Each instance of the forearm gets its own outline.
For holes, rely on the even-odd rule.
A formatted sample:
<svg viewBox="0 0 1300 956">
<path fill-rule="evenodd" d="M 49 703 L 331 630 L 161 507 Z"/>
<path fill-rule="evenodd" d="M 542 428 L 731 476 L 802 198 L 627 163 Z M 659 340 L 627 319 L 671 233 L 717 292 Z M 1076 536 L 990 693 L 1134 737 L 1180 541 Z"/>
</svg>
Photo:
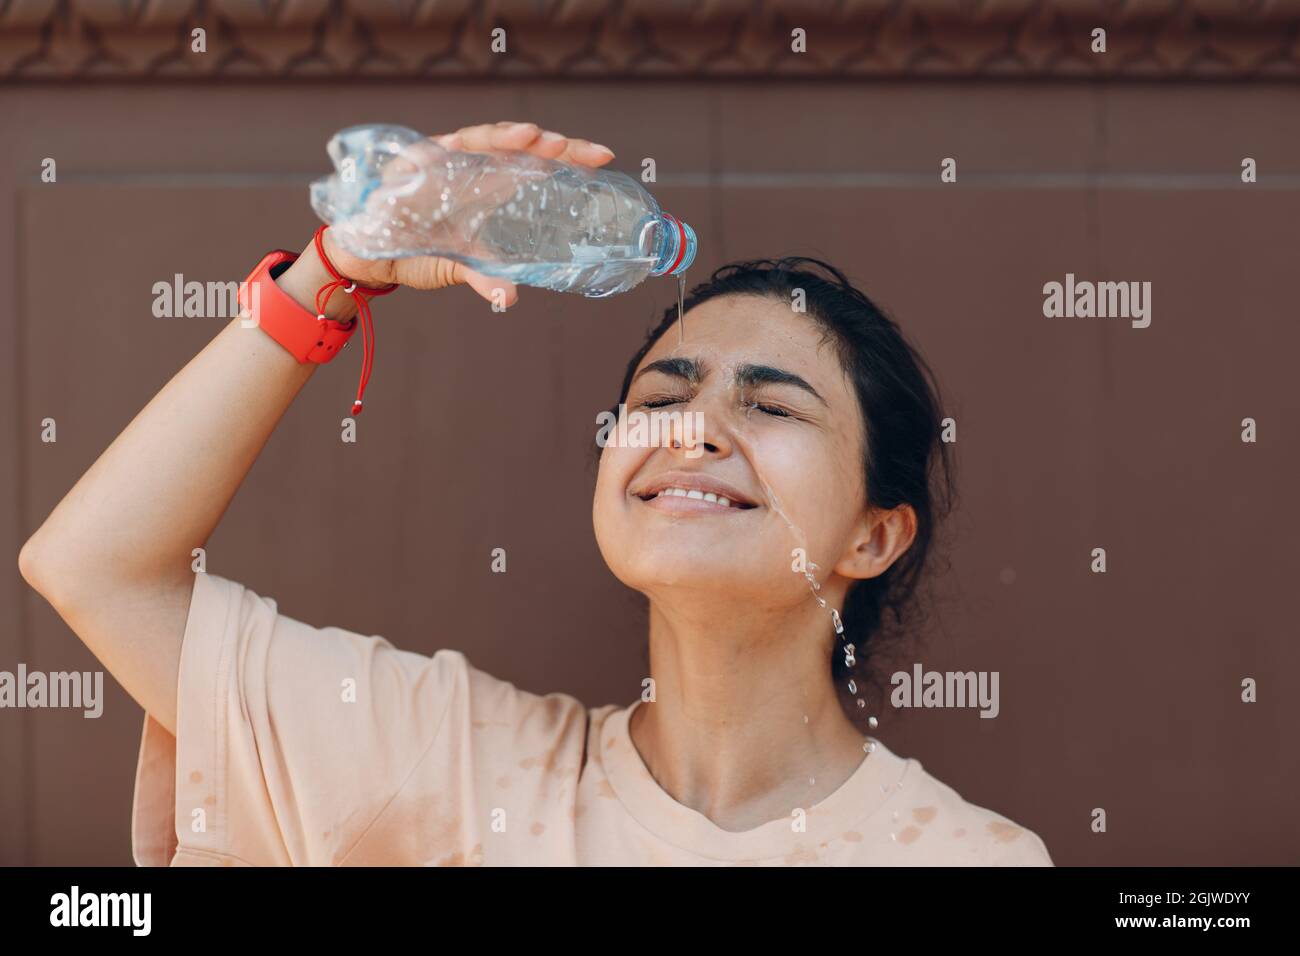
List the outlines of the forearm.
<svg viewBox="0 0 1300 956">
<path fill-rule="evenodd" d="M 165 576 L 183 580 L 189 573 L 192 548 L 203 546 L 286 409 L 317 366 L 298 363 L 266 334 L 235 319 L 166 384 L 75 485 L 32 539 L 28 556 L 55 593 L 117 586 Z M 311 246 L 277 281 L 290 294 L 309 305 L 316 289 L 328 279 Z M 351 298 L 335 292 L 329 311 L 344 319 Z"/>
<path fill-rule="evenodd" d="M 204 545 L 285 411 L 317 366 L 300 363 L 258 327 L 245 327 L 235 318 L 152 399 L 69 492 L 23 549 L 18 561 L 25 579 L 48 600 L 97 658 L 150 714 L 175 732 L 176 682 L 193 581 L 192 550 Z M 330 279 L 311 247 L 276 281 L 293 297 L 310 309 L 316 290 Z M 346 320 L 355 308 L 350 297 L 336 291 L 326 312 L 333 318 Z"/>
</svg>

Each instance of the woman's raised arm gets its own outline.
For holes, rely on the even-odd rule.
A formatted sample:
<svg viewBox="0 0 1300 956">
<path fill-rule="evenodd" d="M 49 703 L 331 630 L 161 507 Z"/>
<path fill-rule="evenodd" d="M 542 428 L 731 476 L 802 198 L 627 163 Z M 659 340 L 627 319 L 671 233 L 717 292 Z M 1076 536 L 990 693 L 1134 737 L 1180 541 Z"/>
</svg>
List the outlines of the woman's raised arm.
<svg viewBox="0 0 1300 956">
<path fill-rule="evenodd" d="M 164 726 L 175 733 L 177 684 L 181 648 L 193 585 L 191 552 L 206 542 L 288 406 L 313 373 L 315 364 L 301 364 L 259 328 L 244 328 L 236 318 L 166 384 L 73 487 L 20 552 L 19 565 L 24 578 L 43 595 L 131 696 Z M 427 290 L 465 282 L 490 300 L 494 289 L 503 288 L 507 305 L 517 297 L 513 286 L 440 258 L 375 261 L 356 259 L 331 244 L 326 232 L 325 251 L 339 272 L 372 287 L 393 282 Z M 543 156 L 596 166 L 613 158 L 608 149 L 541 130 L 533 124 L 502 123 L 467 128 L 443 138 L 445 146 L 466 149 L 525 149 Z M 301 304 L 312 310 L 316 291 L 332 279 L 310 243 L 300 257 L 275 282 Z M 336 292 L 330 299 L 328 316 L 345 321 L 356 309 L 351 297 Z M 249 250 L 252 262 L 265 250 Z"/>
</svg>

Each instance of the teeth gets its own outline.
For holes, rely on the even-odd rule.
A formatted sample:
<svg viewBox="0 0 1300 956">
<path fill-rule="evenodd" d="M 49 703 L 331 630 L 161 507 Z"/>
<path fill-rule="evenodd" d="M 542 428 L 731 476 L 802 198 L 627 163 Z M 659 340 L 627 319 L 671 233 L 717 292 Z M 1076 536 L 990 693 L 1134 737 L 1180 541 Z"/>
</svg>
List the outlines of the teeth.
<svg viewBox="0 0 1300 956">
<path fill-rule="evenodd" d="M 732 507 L 732 500 L 726 497 L 712 492 L 703 492 L 693 489 L 688 490 L 683 488 L 671 487 L 659 491 L 658 496 L 671 496 L 706 501 L 719 504 L 725 507 Z"/>
</svg>

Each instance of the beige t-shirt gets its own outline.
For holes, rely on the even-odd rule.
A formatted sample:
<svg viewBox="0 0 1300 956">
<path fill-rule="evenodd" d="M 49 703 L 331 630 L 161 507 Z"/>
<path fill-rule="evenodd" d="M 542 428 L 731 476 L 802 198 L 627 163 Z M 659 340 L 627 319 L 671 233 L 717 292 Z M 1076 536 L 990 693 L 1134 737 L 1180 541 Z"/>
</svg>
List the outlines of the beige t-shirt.
<svg viewBox="0 0 1300 956">
<path fill-rule="evenodd" d="M 990 811 L 971 805 L 912 760 L 896 756 L 881 744 L 832 795 L 808 809 L 800 827 L 795 814 L 744 832 L 725 832 L 701 814 L 676 802 L 653 780 L 629 738 L 627 719 L 635 706 L 587 708 L 571 696 L 529 694 L 471 667 L 461 653 L 445 649 L 430 657 L 396 649 L 384 640 L 333 628 L 316 629 L 279 614 L 274 602 L 213 574 L 197 575 L 181 655 L 176 738 L 146 715 L 136 779 L 132 831 L 135 860 L 139 865 L 694 865 L 761 864 L 885 865 L 1053 865 L 1039 837 Z"/>
</svg>

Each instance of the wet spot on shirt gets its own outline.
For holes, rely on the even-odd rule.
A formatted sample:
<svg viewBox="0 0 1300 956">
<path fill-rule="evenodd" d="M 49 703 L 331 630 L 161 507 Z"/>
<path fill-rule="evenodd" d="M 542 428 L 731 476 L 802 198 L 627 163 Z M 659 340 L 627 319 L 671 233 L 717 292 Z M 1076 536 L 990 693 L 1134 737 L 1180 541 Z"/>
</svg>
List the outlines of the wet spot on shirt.
<svg viewBox="0 0 1300 956">
<path fill-rule="evenodd" d="M 965 828 L 959 828 L 953 832 L 953 838 L 961 838 L 965 836 L 966 832 Z"/>
<path fill-rule="evenodd" d="M 539 822 L 534 822 L 530 828 L 530 833 L 534 836 L 539 836 L 543 834 L 546 828 L 545 825 Z"/>
<path fill-rule="evenodd" d="M 925 825 L 931 822 L 937 814 L 937 808 L 933 806 L 915 807 L 912 812 L 913 818 L 920 824 Z"/>
<path fill-rule="evenodd" d="M 462 813 L 460 797 L 452 787 L 449 792 L 433 794 L 416 790 L 401 794 L 372 822 L 367 813 L 354 813 L 337 826 L 330 847 L 334 865 L 367 866 L 418 865 L 432 861 L 433 865 L 464 865 L 464 851 L 469 844 L 468 838 L 475 828 Z M 459 855 L 459 862 L 452 862 Z"/>
<path fill-rule="evenodd" d="M 816 853 L 799 845 L 790 854 L 785 857 L 785 864 L 789 866 L 800 865 L 810 863 L 816 863 L 818 859 Z"/>
<path fill-rule="evenodd" d="M 473 729 L 479 730 L 484 729 L 489 726 L 488 721 L 472 721 L 472 725 Z"/>
<path fill-rule="evenodd" d="M 909 825 L 902 830 L 898 835 L 898 842 L 906 844 L 911 844 L 917 841 L 922 835 L 922 831 L 917 827 Z"/>
<path fill-rule="evenodd" d="M 511 782 L 511 778 L 507 775 L 502 775 L 496 779 L 496 786 L 503 788 L 508 788 Z"/>
<path fill-rule="evenodd" d="M 863 836 L 860 832 L 854 831 L 847 831 L 843 834 L 842 839 L 847 842 L 862 842 Z"/>
<path fill-rule="evenodd" d="M 203 774 L 196 770 L 197 771 L 192 771 L 189 778 L 191 783 L 197 784 L 202 782 L 203 778 Z"/>
<path fill-rule="evenodd" d="M 519 763 L 520 768 L 525 770 L 540 769 L 545 772 L 555 772 L 558 758 L 558 747 L 548 752 L 537 757 L 532 757 L 526 758 Z"/>
<path fill-rule="evenodd" d="M 1017 839 L 1023 834 L 1023 829 L 1008 823 L 1000 821 L 994 821 L 987 824 L 986 828 L 990 835 L 994 837 L 997 841 L 1005 843 L 1013 841 Z"/>
<path fill-rule="evenodd" d="M 597 788 L 597 792 L 600 797 L 611 799 L 616 799 L 616 795 L 607 780 L 601 780 Z"/>
<path fill-rule="evenodd" d="M 209 796 L 205 798 L 204 803 L 207 806 L 215 806 L 217 802 L 217 798 L 213 795 L 209 795 Z"/>
</svg>

